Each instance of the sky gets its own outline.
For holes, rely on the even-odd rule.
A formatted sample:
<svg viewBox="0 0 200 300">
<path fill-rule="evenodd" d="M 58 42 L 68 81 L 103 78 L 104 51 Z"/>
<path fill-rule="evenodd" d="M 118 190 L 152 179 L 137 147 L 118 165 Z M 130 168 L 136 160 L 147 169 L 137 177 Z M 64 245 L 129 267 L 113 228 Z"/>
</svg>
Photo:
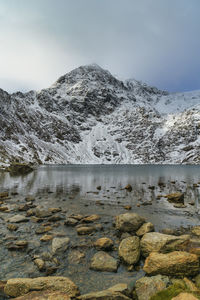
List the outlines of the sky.
<svg viewBox="0 0 200 300">
<path fill-rule="evenodd" d="M 38 90 L 48 87 L 52 84 L 62 75 L 81 65 L 96 63 L 121 79 L 127 79 L 132 78 L 171 92 L 195 90 L 200 88 L 200 0 L 195 0 L 0 0 L 0 87 L 8 92 Z"/>
</svg>

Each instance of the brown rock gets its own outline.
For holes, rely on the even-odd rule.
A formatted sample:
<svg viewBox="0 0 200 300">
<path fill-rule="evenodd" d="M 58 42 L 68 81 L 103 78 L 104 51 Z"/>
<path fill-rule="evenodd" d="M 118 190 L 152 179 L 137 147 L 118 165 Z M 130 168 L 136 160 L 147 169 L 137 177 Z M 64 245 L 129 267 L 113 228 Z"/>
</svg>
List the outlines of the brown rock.
<svg viewBox="0 0 200 300">
<path fill-rule="evenodd" d="M 1 205 L 0 210 L 0 212 L 5 212 L 9 210 L 8 207 L 3 206 L 3 208 Z"/>
<path fill-rule="evenodd" d="M 38 258 L 34 260 L 34 264 L 37 266 L 40 271 L 44 270 L 45 268 L 45 263 L 42 259 Z"/>
<path fill-rule="evenodd" d="M 68 278 L 66 277 L 52 276 L 50 277 L 41 277 L 30 279 L 32 278 L 19 278 L 9 279 L 6 284 L 4 290 L 5 294 L 11 297 L 16 297 L 24 295 L 31 291 L 57 291 L 65 293 L 69 296 L 71 297 L 75 297 L 79 295 L 79 291 L 77 286 Z"/>
<path fill-rule="evenodd" d="M 119 246 L 119 251 L 118 249 L 119 256 L 125 263 L 129 265 L 133 265 L 137 263 L 139 261 L 140 255 L 140 241 L 138 237 L 134 236 L 133 236 L 122 240 Z"/>
<path fill-rule="evenodd" d="M 180 203 L 184 204 L 184 194 L 179 192 L 175 192 L 177 193 L 172 193 L 165 196 L 163 197 L 166 197 L 169 202 L 176 203 Z"/>
<path fill-rule="evenodd" d="M 38 292 L 34 291 L 27 294 L 26 295 L 15 298 L 15 300 L 71 300 L 71 297 L 66 294 L 67 293 L 58 292 L 60 291 L 54 292 L 49 291 L 41 292 L 43 291 Z"/>
<path fill-rule="evenodd" d="M 156 252 L 152 252 L 147 258 L 143 269 L 147 274 L 152 275 L 156 275 L 158 274 L 170 276 L 192 276 L 198 273 L 199 269 L 199 262 L 198 258 L 195 254 L 191 254 L 186 252 L 179 251 L 175 251 L 167 254 L 158 253 Z"/>
<path fill-rule="evenodd" d="M 61 211 L 61 208 L 48 208 L 48 211 L 51 213 L 56 213 Z"/>
<path fill-rule="evenodd" d="M 155 231 L 154 230 L 154 225 L 150 222 L 146 223 L 144 223 L 138 230 L 136 233 L 136 235 L 140 237 L 149 232 Z"/>
<path fill-rule="evenodd" d="M 197 236 L 200 236 L 200 226 L 194 226 L 191 230 L 192 233 Z"/>
<path fill-rule="evenodd" d="M 78 227 L 77 230 L 78 235 L 85 235 L 90 234 L 95 231 L 96 231 L 96 228 L 91 226 L 80 226 L 82 227 Z"/>
<path fill-rule="evenodd" d="M 0 199 L 4 199 L 8 198 L 9 195 L 8 192 L 1 192 L 0 195 Z"/>
<path fill-rule="evenodd" d="M 95 248 L 97 248 L 99 250 L 108 250 L 112 249 L 113 245 L 114 245 L 113 241 L 109 238 L 105 237 L 101 238 L 99 238 L 94 244 Z"/>
<path fill-rule="evenodd" d="M 181 293 L 177 296 L 172 298 L 172 300 L 196 300 L 200 299 L 196 297 L 190 293 L 182 292 L 184 293 Z"/>
<path fill-rule="evenodd" d="M 86 217 L 82 219 L 82 222 L 89 223 L 93 222 L 100 219 L 100 216 L 99 216 L 95 214 L 93 215 L 91 215 Z"/>
<path fill-rule="evenodd" d="M 53 239 L 53 235 L 45 234 L 40 238 L 40 241 L 45 242 L 47 242 Z"/>
<path fill-rule="evenodd" d="M 52 230 L 52 227 L 50 226 L 40 226 L 40 227 L 36 229 L 35 233 L 38 234 L 42 234 Z"/>
<path fill-rule="evenodd" d="M 106 290 L 98 292 L 94 292 L 83 295 L 82 295 L 76 299 L 80 300 L 130 300 L 130 298 L 126 296 L 119 292 L 115 292 L 108 289 L 109 290 Z"/>
<path fill-rule="evenodd" d="M 189 243 L 190 237 L 189 235 L 185 235 L 179 236 L 168 235 L 156 232 L 149 232 L 151 233 L 146 233 L 142 238 L 140 243 L 141 247 L 142 255 L 146 257 L 147 256 L 152 252 L 154 251 L 158 251 L 164 253 L 171 251 L 184 249 L 187 245 Z"/>
<path fill-rule="evenodd" d="M 125 185 L 125 189 L 130 192 L 132 191 L 132 187 L 129 183 L 126 187 Z"/>
<path fill-rule="evenodd" d="M 12 231 L 16 231 L 18 228 L 18 226 L 14 224 L 7 224 L 7 226 L 8 230 Z"/>
</svg>

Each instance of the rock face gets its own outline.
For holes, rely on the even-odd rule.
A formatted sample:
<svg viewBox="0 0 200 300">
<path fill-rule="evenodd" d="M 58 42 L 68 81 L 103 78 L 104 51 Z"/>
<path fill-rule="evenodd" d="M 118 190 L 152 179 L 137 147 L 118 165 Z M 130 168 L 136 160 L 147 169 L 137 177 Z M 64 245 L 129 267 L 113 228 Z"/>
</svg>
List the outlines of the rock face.
<svg viewBox="0 0 200 300">
<path fill-rule="evenodd" d="M 0 163 L 7 163 L 15 160 L 38 163 L 79 163 L 95 163 L 99 164 L 120 163 L 199 163 L 199 142 L 198 138 L 199 130 L 199 91 L 189 93 L 169 94 L 135 80 L 120 81 L 105 70 L 96 65 L 89 65 L 80 67 L 59 78 L 51 87 L 38 92 L 32 91 L 25 93 L 18 92 L 11 95 L 0 89 L 0 126 L 1 130 L 0 137 Z"/>
<path fill-rule="evenodd" d="M 184 248 L 189 242 L 190 237 L 188 235 L 176 236 L 164 234 L 156 232 L 150 232 L 152 233 L 147 233 L 142 237 L 141 242 L 141 251 L 143 256 L 148 256 L 151 252 L 156 251 L 165 253 L 170 251 L 179 250 L 183 250 Z"/>
<path fill-rule="evenodd" d="M 70 297 L 74 297 L 79 295 L 79 291 L 77 287 L 69 278 L 65 277 L 55 277 L 51 276 L 53 277 L 40 277 L 32 279 L 26 278 L 19 278 L 9 279 L 6 284 L 4 290 L 5 294 L 11 297 L 16 297 L 24 295 L 31 291 L 41 291 L 45 290 L 52 291 L 57 291 L 65 293 Z"/>
<path fill-rule="evenodd" d="M 152 252 L 147 258 L 143 269 L 147 274 L 152 275 L 156 275 L 158 274 L 170 276 L 189 276 L 196 275 L 199 271 L 199 260 L 197 255 L 185 252 L 179 251 L 175 251 L 167 254 L 158 253 L 156 252 Z"/>
<path fill-rule="evenodd" d="M 166 287 L 169 282 L 169 278 L 167 276 L 157 275 L 158 276 L 147 277 L 143 277 L 140 279 L 136 281 L 136 283 L 135 288 L 138 299 L 139 300 L 148 300 L 154 295 L 158 292 L 166 288 Z"/>
<path fill-rule="evenodd" d="M 135 233 L 141 226 L 145 221 L 145 219 L 137 214 L 135 213 L 127 213 L 123 214 L 116 216 L 115 222 L 115 226 L 118 231 L 122 232 L 126 232 Z"/>
<path fill-rule="evenodd" d="M 134 236 L 133 237 L 129 237 L 127 238 L 122 240 L 119 246 L 119 252 L 118 250 L 119 256 L 126 264 L 133 265 L 139 261 L 140 255 L 140 241 L 138 237 Z"/>
<path fill-rule="evenodd" d="M 92 270 L 101 271 L 116 272 L 118 267 L 118 263 L 116 259 L 106 253 L 107 252 L 100 251 L 99 252 L 95 254 L 91 260 L 91 264 L 90 267 Z"/>
</svg>

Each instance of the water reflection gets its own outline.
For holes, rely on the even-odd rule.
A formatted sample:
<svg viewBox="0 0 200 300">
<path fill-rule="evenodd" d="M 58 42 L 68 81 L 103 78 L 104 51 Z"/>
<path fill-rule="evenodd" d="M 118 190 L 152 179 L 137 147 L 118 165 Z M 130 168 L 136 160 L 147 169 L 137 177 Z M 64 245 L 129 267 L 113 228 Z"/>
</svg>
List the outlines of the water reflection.
<svg viewBox="0 0 200 300">
<path fill-rule="evenodd" d="M 22 195 L 30 194 L 35 195 L 49 194 L 53 193 L 58 196 L 65 196 L 70 195 L 91 198 L 96 199 L 102 198 L 111 202 L 126 198 L 127 202 L 135 201 L 150 202 L 154 201 L 160 195 L 180 191 L 185 192 L 185 199 L 186 203 L 194 201 L 196 209 L 199 209 L 200 191 L 197 183 L 200 182 L 200 168 L 199 166 L 147 165 L 107 165 L 67 165 L 63 166 L 43 166 L 26 176 L 10 177 L 9 173 L 2 173 L 0 176 L 0 187 L 2 191 L 10 190 L 12 192 L 17 192 Z M 132 185 L 133 189 L 132 193 L 122 190 L 128 183 Z M 102 190 L 97 192 L 96 187 L 102 185 Z"/>
</svg>

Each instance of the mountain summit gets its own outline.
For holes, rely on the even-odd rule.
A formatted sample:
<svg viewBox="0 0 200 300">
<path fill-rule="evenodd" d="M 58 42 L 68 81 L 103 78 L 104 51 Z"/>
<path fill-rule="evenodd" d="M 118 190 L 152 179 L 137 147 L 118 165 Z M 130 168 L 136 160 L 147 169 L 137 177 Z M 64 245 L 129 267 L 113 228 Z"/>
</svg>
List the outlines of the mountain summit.
<svg viewBox="0 0 200 300">
<path fill-rule="evenodd" d="M 107 71 L 94 64 L 77 68 L 58 79 L 50 88 L 26 93 L 17 92 L 11 95 L 0 89 L 0 164 L 3 165 L 15 160 L 44 164 L 61 163 L 94 163 L 98 164 L 121 163 L 130 163 L 134 164 L 147 163 L 189 163 L 196 164 L 200 162 L 200 91 L 170 94 L 135 80 L 122 81 L 117 79 Z"/>
</svg>

